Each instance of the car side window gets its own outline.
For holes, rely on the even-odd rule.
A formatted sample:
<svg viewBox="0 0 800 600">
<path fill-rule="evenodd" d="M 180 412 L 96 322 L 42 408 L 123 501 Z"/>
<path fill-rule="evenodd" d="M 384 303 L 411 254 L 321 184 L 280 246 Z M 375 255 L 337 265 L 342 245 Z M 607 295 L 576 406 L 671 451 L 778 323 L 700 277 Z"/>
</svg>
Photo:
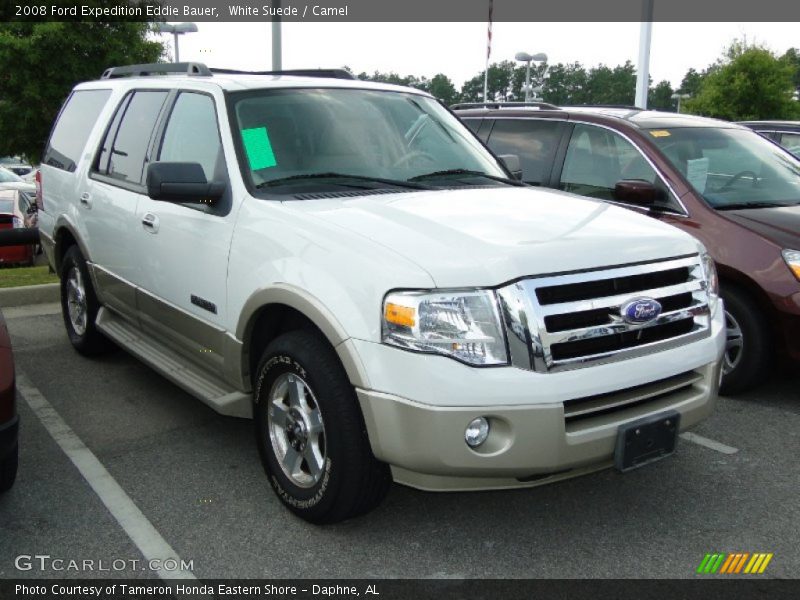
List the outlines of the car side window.
<svg viewBox="0 0 800 600">
<path fill-rule="evenodd" d="M 615 200 L 614 189 L 617 181 L 634 179 L 648 181 L 661 190 L 665 202 L 668 197 L 668 191 L 657 173 L 634 145 L 615 132 L 595 126 L 583 124 L 576 124 L 571 135 L 560 179 L 559 188 L 565 191 L 604 200 Z"/>
<path fill-rule="evenodd" d="M 488 144 L 491 150 L 497 155 L 513 154 L 519 156 L 522 169 L 522 181 L 534 185 L 547 185 L 552 165 L 560 141 L 562 122 L 554 120 L 534 119 L 497 119 L 491 133 Z"/>
<path fill-rule="evenodd" d="M 800 133 L 781 133 L 780 144 L 791 152 L 796 155 L 800 155 Z"/>
<path fill-rule="evenodd" d="M 102 144 L 96 172 L 118 180 L 138 185 L 142 183 L 146 156 L 156 122 L 167 97 L 168 91 L 152 91 L 148 90 L 135 92 L 120 105 Z"/>
<path fill-rule="evenodd" d="M 224 166 L 221 142 L 217 124 L 217 118 L 213 98 L 204 94 L 188 92 L 182 92 L 178 97 L 171 112 L 158 156 L 158 161 L 171 162 L 185 162 L 200 163 L 208 181 L 216 179 L 217 171 Z"/>
<path fill-rule="evenodd" d="M 62 109 L 47 145 L 43 158 L 41 163 L 71 172 L 75 171 L 89 136 L 111 94 L 111 90 L 80 90 L 72 93 Z"/>
</svg>

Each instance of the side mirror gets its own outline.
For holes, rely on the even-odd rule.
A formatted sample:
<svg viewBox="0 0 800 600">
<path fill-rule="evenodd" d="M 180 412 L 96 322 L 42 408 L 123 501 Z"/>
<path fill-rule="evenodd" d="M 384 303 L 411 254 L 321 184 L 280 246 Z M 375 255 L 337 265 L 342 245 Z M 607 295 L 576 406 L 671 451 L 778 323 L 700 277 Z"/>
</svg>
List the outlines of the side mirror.
<svg viewBox="0 0 800 600">
<path fill-rule="evenodd" d="M 173 202 L 192 202 L 208 204 L 213 204 L 221 197 L 225 190 L 225 184 L 218 182 L 207 182 L 202 166 L 198 163 L 164 162 L 156 162 L 148 165 L 146 178 L 148 194 L 151 199 Z"/>
<path fill-rule="evenodd" d="M 660 196 L 660 192 L 656 186 L 650 182 L 644 180 L 630 179 L 617 182 L 614 189 L 614 198 L 621 202 L 643 206 L 650 206 L 656 203 Z"/>
<path fill-rule="evenodd" d="M 499 155 L 498 158 L 515 179 L 522 180 L 522 169 L 519 156 L 514 154 L 507 154 L 505 155 Z"/>
</svg>

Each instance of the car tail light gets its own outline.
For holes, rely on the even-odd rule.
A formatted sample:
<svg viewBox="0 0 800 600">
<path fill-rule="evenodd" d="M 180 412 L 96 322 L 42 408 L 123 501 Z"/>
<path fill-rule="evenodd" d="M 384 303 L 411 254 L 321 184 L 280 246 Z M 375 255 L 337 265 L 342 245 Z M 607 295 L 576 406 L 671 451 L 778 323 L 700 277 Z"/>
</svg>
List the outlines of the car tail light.
<svg viewBox="0 0 800 600">
<path fill-rule="evenodd" d="M 36 192 L 36 201 L 38 210 L 43 210 L 42 178 L 41 171 L 37 170 L 34 180 L 35 180 Z"/>
</svg>

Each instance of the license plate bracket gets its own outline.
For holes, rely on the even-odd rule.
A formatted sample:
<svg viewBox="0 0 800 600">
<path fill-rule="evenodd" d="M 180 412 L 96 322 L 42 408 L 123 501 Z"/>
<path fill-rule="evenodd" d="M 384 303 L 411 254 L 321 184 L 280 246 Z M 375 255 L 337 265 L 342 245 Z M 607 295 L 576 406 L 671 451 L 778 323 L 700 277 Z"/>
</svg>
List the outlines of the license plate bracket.
<svg viewBox="0 0 800 600">
<path fill-rule="evenodd" d="M 615 467 L 623 473 L 643 466 L 666 457 L 674 453 L 676 448 L 680 423 L 680 414 L 674 410 L 669 410 L 652 416 L 643 418 L 620 426 L 618 430 L 614 458 Z"/>
</svg>

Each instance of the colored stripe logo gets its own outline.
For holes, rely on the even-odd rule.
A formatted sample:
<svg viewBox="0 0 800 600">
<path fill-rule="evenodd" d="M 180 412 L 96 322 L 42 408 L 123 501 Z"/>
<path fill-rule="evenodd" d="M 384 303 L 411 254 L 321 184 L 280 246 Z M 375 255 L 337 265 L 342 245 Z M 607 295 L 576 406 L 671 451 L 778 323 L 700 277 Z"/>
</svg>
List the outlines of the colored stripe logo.
<svg viewBox="0 0 800 600">
<path fill-rule="evenodd" d="M 706 553 L 696 571 L 699 574 L 763 574 L 773 557 L 773 553 Z"/>
</svg>

